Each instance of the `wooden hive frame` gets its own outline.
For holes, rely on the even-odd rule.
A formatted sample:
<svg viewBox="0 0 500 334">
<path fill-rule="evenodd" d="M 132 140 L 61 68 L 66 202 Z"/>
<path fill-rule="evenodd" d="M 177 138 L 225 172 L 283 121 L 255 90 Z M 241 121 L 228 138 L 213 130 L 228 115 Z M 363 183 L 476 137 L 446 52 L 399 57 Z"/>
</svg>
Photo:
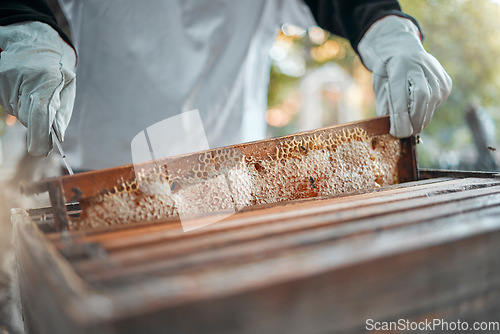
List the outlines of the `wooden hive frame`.
<svg viewBox="0 0 500 334">
<path fill-rule="evenodd" d="M 130 165 L 50 179 L 28 184 L 22 184 L 21 189 L 26 194 L 45 192 L 49 193 L 54 218 L 55 230 L 67 229 L 71 218 L 66 209 L 68 204 L 77 202 L 84 203 L 90 199 L 110 192 L 126 183 L 132 183 L 136 178 L 136 173 L 138 166 L 146 170 L 161 165 L 168 165 L 175 169 L 184 169 L 198 159 L 200 155 L 209 154 L 214 154 L 215 150 L 187 154 L 182 156 L 158 160 L 137 165 Z M 249 156 L 256 159 L 263 159 L 276 154 L 278 148 L 288 141 L 313 136 L 322 136 L 326 137 L 340 134 L 358 129 L 362 129 L 369 137 L 374 137 L 387 135 L 389 131 L 389 117 L 385 116 L 369 120 L 300 133 L 292 135 L 249 143 L 230 146 L 223 149 L 236 151 L 243 156 Z M 401 139 L 401 153 L 398 163 L 398 183 L 416 180 L 418 176 L 416 159 L 415 138 Z"/>
</svg>

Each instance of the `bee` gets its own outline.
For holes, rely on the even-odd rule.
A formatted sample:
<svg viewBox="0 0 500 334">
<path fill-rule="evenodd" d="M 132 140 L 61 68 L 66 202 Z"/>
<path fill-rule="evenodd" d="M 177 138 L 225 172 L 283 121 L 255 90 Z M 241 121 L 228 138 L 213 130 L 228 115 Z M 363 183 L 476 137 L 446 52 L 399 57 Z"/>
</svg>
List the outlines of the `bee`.
<svg viewBox="0 0 500 334">
<path fill-rule="evenodd" d="M 316 188 L 315 183 L 315 179 L 311 176 L 309 176 L 309 179 L 311 186 L 313 189 Z"/>
<path fill-rule="evenodd" d="M 491 146 L 486 147 L 489 149 L 487 150 L 494 151 L 492 152 L 496 151 L 496 148 L 495 148 Z"/>
<path fill-rule="evenodd" d="M 423 145 L 423 141 L 420 136 L 421 135 L 417 135 L 416 138 L 416 142 L 417 144 L 421 144 L 422 143 Z"/>
</svg>

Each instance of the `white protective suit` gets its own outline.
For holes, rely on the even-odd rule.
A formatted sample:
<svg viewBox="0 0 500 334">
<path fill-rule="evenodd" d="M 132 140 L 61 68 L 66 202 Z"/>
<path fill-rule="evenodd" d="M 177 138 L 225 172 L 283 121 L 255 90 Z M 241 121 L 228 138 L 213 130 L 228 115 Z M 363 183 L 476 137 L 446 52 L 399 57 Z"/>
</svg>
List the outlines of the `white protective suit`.
<svg viewBox="0 0 500 334">
<path fill-rule="evenodd" d="M 91 170 L 132 163 L 130 143 L 136 134 L 159 121 L 198 108 L 210 148 L 265 138 L 265 116 L 270 63 L 269 50 L 282 23 L 286 22 L 306 27 L 315 23 L 307 6 L 299 0 L 150 0 L 146 1 L 124 0 L 59 0 L 70 24 L 73 40 L 78 53 L 77 78 L 77 91 L 72 119 L 66 133 L 64 147 L 69 160 L 74 169 Z M 174 142 L 167 145 L 183 145 L 183 137 Z"/>
</svg>

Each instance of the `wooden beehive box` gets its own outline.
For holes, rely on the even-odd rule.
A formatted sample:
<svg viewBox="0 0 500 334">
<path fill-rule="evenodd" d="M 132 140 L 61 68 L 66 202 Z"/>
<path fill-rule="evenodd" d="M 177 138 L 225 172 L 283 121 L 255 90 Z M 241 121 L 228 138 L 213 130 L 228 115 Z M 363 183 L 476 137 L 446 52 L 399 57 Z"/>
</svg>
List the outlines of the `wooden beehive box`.
<svg viewBox="0 0 500 334">
<path fill-rule="evenodd" d="M 396 321 L 401 318 L 416 321 L 437 318 L 456 321 L 489 320 L 500 311 L 499 294 L 500 268 L 497 254 L 500 250 L 500 181 L 497 177 L 417 180 L 414 147 L 411 140 L 401 141 L 397 171 L 400 184 L 349 190 L 349 196 L 319 195 L 306 179 L 296 198 L 245 207 L 230 215 L 221 210 L 193 217 L 194 222 L 221 216 L 218 222 L 188 232 L 184 232 L 180 215 L 136 222 L 70 227 L 81 220 L 81 204 L 90 205 L 99 196 L 113 196 L 123 190 L 116 187 L 137 177 L 133 165 L 49 180 L 24 187 L 25 191 L 50 191 L 53 207 L 13 211 L 15 238 L 23 312 L 27 331 L 33 333 L 358 333 L 366 331 L 366 321 Z M 261 153 L 261 161 L 277 150 L 283 138 L 235 146 L 242 155 Z M 388 133 L 388 118 L 347 125 L 365 130 L 371 146 L 373 138 Z M 142 166 L 145 170 L 200 160 L 204 152 Z M 347 131 L 345 127 L 321 130 L 327 133 Z M 296 150 L 305 158 L 301 143 Z M 309 134 L 287 137 L 299 142 L 300 136 Z"/>
</svg>

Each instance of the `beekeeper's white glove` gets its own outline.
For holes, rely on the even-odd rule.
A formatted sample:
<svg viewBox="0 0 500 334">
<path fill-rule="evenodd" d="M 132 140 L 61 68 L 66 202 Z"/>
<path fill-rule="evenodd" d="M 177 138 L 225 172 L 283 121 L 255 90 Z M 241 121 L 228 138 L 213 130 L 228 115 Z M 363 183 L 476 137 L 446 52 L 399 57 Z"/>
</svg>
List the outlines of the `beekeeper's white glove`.
<svg viewBox="0 0 500 334">
<path fill-rule="evenodd" d="M 22 124 L 28 128 L 27 140 L 28 152 L 34 155 L 46 155 L 52 150 L 52 137 L 50 133 L 50 127 L 54 124 L 57 136 L 62 141 L 71 116 L 75 95 L 75 74 L 74 70 L 76 59 L 75 52 L 60 36 L 54 29 L 45 23 L 37 22 L 25 22 L 0 27 L 0 100 L 0 104 L 4 110 L 18 118 Z"/>
<path fill-rule="evenodd" d="M 452 86 L 452 81 L 440 64 L 433 56 L 426 52 L 422 45 L 419 30 L 412 20 L 397 16 L 389 15 L 375 22 L 368 30 L 358 44 L 358 51 L 365 66 L 373 72 L 373 87 L 376 95 L 377 115 L 390 115 L 391 123 L 390 133 L 396 137 L 403 138 L 420 133 L 429 122 L 435 109 L 449 96 Z"/>
</svg>

